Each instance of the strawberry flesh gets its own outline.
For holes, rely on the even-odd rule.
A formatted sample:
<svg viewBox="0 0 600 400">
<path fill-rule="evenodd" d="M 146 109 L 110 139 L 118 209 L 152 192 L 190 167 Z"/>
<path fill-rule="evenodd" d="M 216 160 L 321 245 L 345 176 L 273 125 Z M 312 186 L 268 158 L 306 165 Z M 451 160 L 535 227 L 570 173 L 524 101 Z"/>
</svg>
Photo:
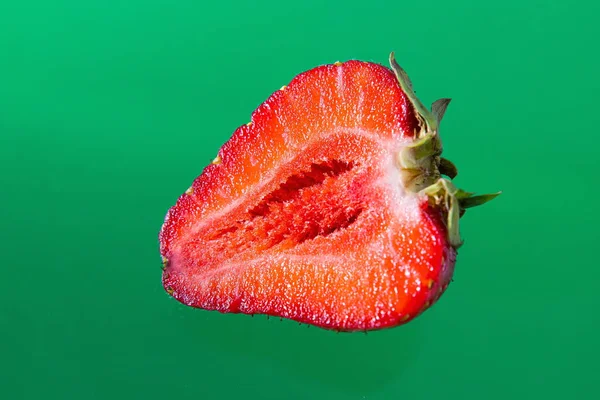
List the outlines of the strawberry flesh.
<svg viewBox="0 0 600 400">
<path fill-rule="evenodd" d="M 262 314 L 282 317 L 330 329 L 348 331 L 378 329 L 395 326 L 413 319 L 437 300 L 446 288 L 454 269 L 456 250 L 448 241 L 444 210 L 431 202 L 428 196 L 410 191 L 403 185 L 396 159 L 400 151 L 414 141 L 421 123 L 412 102 L 389 69 L 374 63 L 350 61 L 316 68 L 299 75 L 286 87 L 276 92 L 253 113 L 251 122 L 238 128 L 219 153 L 169 211 L 160 233 L 161 253 L 164 261 L 163 284 L 168 293 L 184 304 L 202 309 L 233 313 Z"/>
</svg>

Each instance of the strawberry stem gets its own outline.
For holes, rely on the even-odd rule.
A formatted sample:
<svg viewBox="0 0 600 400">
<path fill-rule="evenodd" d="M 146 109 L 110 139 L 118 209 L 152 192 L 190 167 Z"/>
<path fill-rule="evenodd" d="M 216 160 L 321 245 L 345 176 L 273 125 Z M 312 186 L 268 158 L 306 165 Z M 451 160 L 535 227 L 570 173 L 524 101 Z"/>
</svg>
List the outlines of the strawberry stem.
<svg viewBox="0 0 600 400">
<path fill-rule="evenodd" d="M 450 161 L 441 157 L 442 151 L 442 145 L 439 135 L 439 126 L 451 99 L 443 98 L 434 102 L 429 111 L 417 97 L 407 73 L 397 64 L 393 51 L 390 55 L 390 65 L 402 89 L 414 108 L 419 125 L 418 129 L 415 133 L 415 141 L 401 150 L 397 156 L 402 182 L 407 190 L 427 196 L 431 205 L 441 207 L 446 216 L 446 229 L 449 243 L 456 249 L 462 245 L 459 229 L 459 221 L 466 209 L 485 204 L 496 197 L 501 193 L 478 195 L 458 189 L 451 181 L 459 174 L 456 166 Z M 441 175 L 446 175 L 449 179 L 442 178 Z"/>
</svg>

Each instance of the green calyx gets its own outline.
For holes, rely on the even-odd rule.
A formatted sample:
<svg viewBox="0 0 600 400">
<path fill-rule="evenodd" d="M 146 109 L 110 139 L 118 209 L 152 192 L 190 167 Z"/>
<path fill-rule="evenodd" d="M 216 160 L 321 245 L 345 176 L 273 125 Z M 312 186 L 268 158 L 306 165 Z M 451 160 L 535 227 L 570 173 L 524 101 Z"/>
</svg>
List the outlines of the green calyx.
<svg viewBox="0 0 600 400">
<path fill-rule="evenodd" d="M 428 196 L 430 204 L 435 207 L 442 207 L 446 216 L 446 224 L 448 239 L 449 243 L 456 249 L 460 247 L 463 243 L 459 230 L 459 220 L 467 209 L 484 204 L 498 196 L 501 192 L 492 194 L 476 195 L 459 189 L 448 179 L 440 178 L 433 184 L 421 190 L 421 193 Z"/>
<path fill-rule="evenodd" d="M 431 205 L 443 209 L 449 243 L 456 249 L 462 245 L 459 229 L 459 221 L 466 209 L 481 205 L 497 197 L 501 192 L 476 196 L 472 193 L 466 192 L 455 187 L 451 180 L 457 176 L 458 171 L 455 165 L 447 159 L 441 157 L 442 151 L 442 145 L 439 135 L 439 127 L 450 100 L 446 98 L 435 101 L 429 111 L 416 96 L 411 82 L 407 74 L 397 63 L 393 51 L 390 55 L 390 65 L 402 89 L 408 98 L 415 110 L 418 121 L 418 127 L 414 133 L 414 142 L 401 150 L 397 156 L 397 160 L 404 186 L 407 190 L 427 196 Z"/>
</svg>

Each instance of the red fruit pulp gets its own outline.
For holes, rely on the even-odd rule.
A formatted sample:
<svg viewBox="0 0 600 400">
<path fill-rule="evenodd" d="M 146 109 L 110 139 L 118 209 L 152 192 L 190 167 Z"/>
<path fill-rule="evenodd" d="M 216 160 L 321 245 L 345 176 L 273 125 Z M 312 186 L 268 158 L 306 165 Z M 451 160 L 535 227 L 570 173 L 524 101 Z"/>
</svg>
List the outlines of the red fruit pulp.
<svg viewBox="0 0 600 400">
<path fill-rule="evenodd" d="M 377 329 L 399 325 L 415 317 L 436 301 L 446 288 L 454 269 L 456 249 L 448 238 L 448 208 L 407 184 L 406 171 L 399 163 L 400 154 L 416 142 L 424 132 L 423 117 L 392 71 L 378 64 L 354 61 L 315 68 L 299 75 L 287 86 L 276 92 L 252 114 L 251 122 L 238 128 L 216 157 L 169 211 L 160 234 L 161 253 L 164 259 L 163 285 L 174 298 L 189 306 L 223 312 L 274 315 L 326 328 L 346 331 Z M 432 178 L 426 182 L 433 183 L 440 173 L 433 164 Z"/>
</svg>

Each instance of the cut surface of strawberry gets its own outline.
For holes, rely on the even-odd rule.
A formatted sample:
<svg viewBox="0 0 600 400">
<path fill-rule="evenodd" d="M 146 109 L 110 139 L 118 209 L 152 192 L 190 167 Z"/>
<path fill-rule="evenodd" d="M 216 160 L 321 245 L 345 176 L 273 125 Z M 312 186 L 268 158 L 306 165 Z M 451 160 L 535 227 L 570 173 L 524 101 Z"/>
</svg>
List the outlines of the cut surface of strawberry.
<svg viewBox="0 0 600 400">
<path fill-rule="evenodd" d="M 466 208 L 485 203 L 498 194 L 478 196 L 457 189 L 450 181 L 457 174 L 454 165 L 441 157 L 442 149 L 438 128 L 450 99 L 437 100 L 429 111 L 415 96 L 410 79 L 390 54 L 391 69 L 378 64 L 353 60 L 318 67 L 298 75 L 255 110 L 249 123 L 238 128 L 219 151 L 217 156 L 168 212 L 159 236 L 163 265 L 163 284 L 168 293 L 183 304 L 207 310 L 277 316 L 329 329 L 348 331 L 388 328 L 408 322 L 433 304 L 444 292 L 453 274 L 457 249 L 462 243 L 457 225 Z"/>
</svg>

